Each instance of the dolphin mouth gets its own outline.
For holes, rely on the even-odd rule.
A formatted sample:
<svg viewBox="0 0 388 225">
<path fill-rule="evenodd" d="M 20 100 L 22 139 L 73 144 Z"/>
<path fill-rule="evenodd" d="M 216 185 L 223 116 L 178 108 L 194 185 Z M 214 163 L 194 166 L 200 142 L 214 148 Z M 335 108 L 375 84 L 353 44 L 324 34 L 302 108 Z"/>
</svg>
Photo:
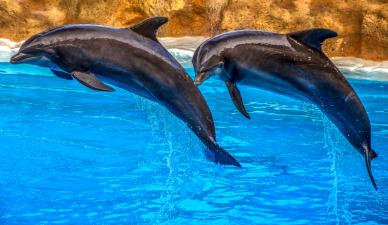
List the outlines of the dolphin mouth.
<svg viewBox="0 0 388 225">
<path fill-rule="evenodd" d="M 23 63 L 27 61 L 30 61 L 38 58 L 39 57 L 30 54 L 22 53 L 17 53 L 17 54 L 11 57 L 10 61 L 12 64 L 16 64 Z"/>
</svg>

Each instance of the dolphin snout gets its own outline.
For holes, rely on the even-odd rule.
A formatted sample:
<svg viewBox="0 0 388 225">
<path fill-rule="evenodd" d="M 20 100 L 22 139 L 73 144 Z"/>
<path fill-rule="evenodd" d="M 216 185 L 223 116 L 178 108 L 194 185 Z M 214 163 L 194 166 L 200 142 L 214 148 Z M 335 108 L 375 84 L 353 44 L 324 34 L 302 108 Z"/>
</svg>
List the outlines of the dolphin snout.
<svg viewBox="0 0 388 225">
<path fill-rule="evenodd" d="M 28 54 L 24 53 L 20 53 L 20 52 L 15 55 L 11 57 L 10 61 L 12 64 L 16 64 L 26 62 L 24 61 L 29 60 L 35 58 L 35 56 Z"/>
<path fill-rule="evenodd" d="M 196 74 L 194 82 L 195 85 L 198 86 L 203 83 L 206 79 L 206 72 L 200 72 Z"/>
</svg>

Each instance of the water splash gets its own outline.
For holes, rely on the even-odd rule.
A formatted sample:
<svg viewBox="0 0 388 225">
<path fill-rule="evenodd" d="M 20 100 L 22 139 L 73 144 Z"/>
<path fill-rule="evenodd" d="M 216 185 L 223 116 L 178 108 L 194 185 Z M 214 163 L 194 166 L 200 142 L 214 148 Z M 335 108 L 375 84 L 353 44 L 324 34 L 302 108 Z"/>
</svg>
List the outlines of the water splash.
<svg viewBox="0 0 388 225">
<path fill-rule="evenodd" d="M 336 224 L 351 224 L 352 222 L 351 202 L 354 197 L 352 194 L 360 183 L 357 178 L 358 178 L 362 175 L 358 172 L 363 169 L 361 163 L 362 161 L 353 148 L 343 136 L 336 127 L 326 116 L 322 114 L 322 118 L 324 129 L 324 148 L 328 150 L 328 156 L 331 163 L 331 168 L 330 168 L 333 178 L 331 193 L 330 194 L 327 205 L 327 212 L 329 216 L 334 216 L 335 218 Z"/>
<path fill-rule="evenodd" d="M 155 223 L 160 224 L 170 221 L 176 218 L 180 215 L 180 211 L 178 205 L 181 200 L 191 198 L 201 191 L 204 184 L 200 179 L 194 179 L 199 176 L 199 160 L 203 161 L 203 157 L 201 149 L 202 147 L 195 135 L 191 131 L 184 123 L 176 118 L 164 108 L 157 105 L 146 100 L 139 99 L 138 106 L 141 110 L 146 112 L 154 141 L 161 146 L 160 152 L 164 155 L 163 160 L 165 162 L 164 166 L 167 167 L 164 184 L 164 189 L 160 195 L 159 202 L 160 206 L 159 215 L 155 217 Z"/>
<path fill-rule="evenodd" d="M 338 188 L 339 183 L 338 179 L 339 179 L 337 171 L 337 162 L 341 156 L 340 157 L 341 152 L 337 149 L 339 142 L 337 138 L 333 133 L 335 133 L 333 129 L 333 125 L 331 123 L 327 118 L 327 117 L 322 114 L 322 118 L 324 129 L 324 144 L 325 144 L 324 148 L 328 150 L 328 155 L 332 163 L 330 169 L 333 175 L 333 179 L 332 188 L 329 198 L 327 211 L 328 215 L 334 214 L 337 225 L 340 221 L 338 213 L 338 192 L 339 186 Z"/>
</svg>

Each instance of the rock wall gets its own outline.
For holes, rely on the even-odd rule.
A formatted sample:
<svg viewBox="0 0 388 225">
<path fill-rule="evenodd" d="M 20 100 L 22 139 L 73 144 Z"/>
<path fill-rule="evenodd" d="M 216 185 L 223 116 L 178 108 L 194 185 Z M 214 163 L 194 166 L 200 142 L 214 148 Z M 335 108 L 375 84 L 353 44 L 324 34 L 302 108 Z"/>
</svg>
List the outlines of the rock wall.
<svg viewBox="0 0 388 225">
<path fill-rule="evenodd" d="M 121 27 L 127 27 L 147 17 L 155 15 L 167 16 L 171 21 L 160 30 L 159 36 L 208 36 L 227 31 L 245 28 L 253 28 L 285 33 L 291 31 L 315 27 L 321 27 L 333 29 L 339 33 L 340 37 L 326 41 L 325 50 L 330 56 L 352 56 L 375 60 L 388 60 L 388 0 L 0 0 L 0 37 L 9 38 L 16 41 L 23 40 L 33 34 L 59 25 L 71 23 L 90 23 L 111 25 Z"/>
</svg>

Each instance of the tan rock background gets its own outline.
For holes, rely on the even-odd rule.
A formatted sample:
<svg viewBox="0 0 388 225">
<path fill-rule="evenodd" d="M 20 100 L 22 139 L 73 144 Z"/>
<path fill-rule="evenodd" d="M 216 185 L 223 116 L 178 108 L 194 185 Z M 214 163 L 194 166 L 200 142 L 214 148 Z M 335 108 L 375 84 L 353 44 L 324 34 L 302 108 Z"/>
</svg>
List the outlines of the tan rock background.
<svg viewBox="0 0 388 225">
<path fill-rule="evenodd" d="M 17 41 L 24 40 L 33 34 L 59 25 L 71 23 L 90 23 L 111 25 L 121 27 L 127 27 L 147 17 L 156 15 L 167 16 L 170 20 L 168 24 L 161 29 L 159 36 L 208 36 L 227 31 L 244 28 L 253 28 L 285 33 L 291 31 L 315 27 L 329 28 L 338 32 L 340 36 L 327 42 L 324 49 L 332 56 L 352 56 L 375 60 L 388 60 L 388 0 L 0 0 L 0 36 Z"/>
</svg>

